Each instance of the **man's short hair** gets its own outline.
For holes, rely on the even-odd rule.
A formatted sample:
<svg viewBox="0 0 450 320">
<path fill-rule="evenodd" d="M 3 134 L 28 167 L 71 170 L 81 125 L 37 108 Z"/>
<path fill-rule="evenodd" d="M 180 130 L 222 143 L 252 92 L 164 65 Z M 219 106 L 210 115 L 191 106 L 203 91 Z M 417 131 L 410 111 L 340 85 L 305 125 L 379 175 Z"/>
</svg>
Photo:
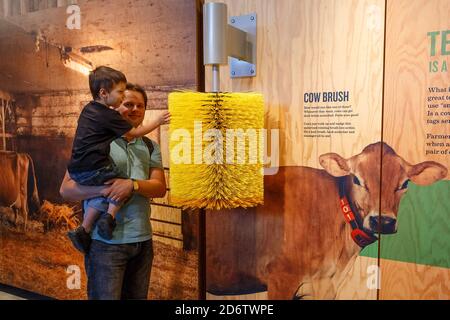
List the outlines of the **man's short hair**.
<svg viewBox="0 0 450 320">
<path fill-rule="evenodd" d="M 90 72 L 89 79 L 89 84 L 91 93 L 94 99 L 100 98 L 99 95 L 100 89 L 103 88 L 110 92 L 116 84 L 122 82 L 127 83 L 127 79 L 123 73 L 117 70 L 105 66 L 101 66 Z"/>
<path fill-rule="evenodd" d="M 141 93 L 144 99 L 144 102 L 146 108 L 147 106 L 148 98 L 145 89 L 141 86 L 136 84 L 128 83 L 127 82 L 126 90 L 135 91 Z"/>
</svg>

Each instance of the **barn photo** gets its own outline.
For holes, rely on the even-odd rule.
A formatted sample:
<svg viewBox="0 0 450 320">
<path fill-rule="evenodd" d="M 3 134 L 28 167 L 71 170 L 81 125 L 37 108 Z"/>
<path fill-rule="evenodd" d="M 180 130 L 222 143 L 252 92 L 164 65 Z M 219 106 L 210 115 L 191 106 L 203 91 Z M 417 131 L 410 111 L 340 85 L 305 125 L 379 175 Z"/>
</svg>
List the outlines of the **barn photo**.
<svg viewBox="0 0 450 320">
<path fill-rule="evenodd" d="M 88 73 L 92 68 L 103 65 L 117 69 L 126 74 L 128 80 L 144 88 L 148 96 L 144 122 L 156 117 L 167 109 L 167 94 L 175 90 L 196 90 L 198 85 L 197 56 L 197 5 L 195 0 L 154 2 L 139 0 L 130 5 L 128 1 L 21 1 L 1 0 L 0 5 L 0 194 L 0 283 L 58 299 L 86 299 L 86 278 L 83 255 L 73 248 L 66 235 L 67 231 L 76 228 L 81 220 L 81 202 L 68 202 L 61 197 L 60 188 L 70 157 L 78 118 L 84 106 L 93 99 L 89 90 Z M 151 208 L 151 221 L 155 254 L 148 297 L 154 299 L 194 299 L 198 298 L 197 281 L 197 216 L 169 205 L 170 194 L 169 190 L 164 198 L 154 199 Z M 167 130 L 169 125 L 163 125 L 148 136 L 160 146 L 166 179 L 169 182 Z"/>
</svg>

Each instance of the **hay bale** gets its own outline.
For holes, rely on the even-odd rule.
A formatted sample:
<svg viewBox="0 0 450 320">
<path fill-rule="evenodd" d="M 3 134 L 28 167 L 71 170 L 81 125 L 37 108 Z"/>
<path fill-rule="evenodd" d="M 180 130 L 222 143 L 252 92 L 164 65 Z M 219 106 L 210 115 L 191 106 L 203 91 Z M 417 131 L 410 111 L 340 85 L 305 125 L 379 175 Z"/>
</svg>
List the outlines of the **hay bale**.
<svg viewBox="0 0 450 320">
<path fill-rule="evenodd" d="M 66 205 L 56 205 L 46 200 L 45 200 L 40 209 L 41 221 L 46 224 L 48 230 L 56 228 L 59 229 L 69 230 L 77 227 L 80 221 L 76 214 L 79 213 L 74 211 L 75 207 L 70 207 Z"/>
</svg>

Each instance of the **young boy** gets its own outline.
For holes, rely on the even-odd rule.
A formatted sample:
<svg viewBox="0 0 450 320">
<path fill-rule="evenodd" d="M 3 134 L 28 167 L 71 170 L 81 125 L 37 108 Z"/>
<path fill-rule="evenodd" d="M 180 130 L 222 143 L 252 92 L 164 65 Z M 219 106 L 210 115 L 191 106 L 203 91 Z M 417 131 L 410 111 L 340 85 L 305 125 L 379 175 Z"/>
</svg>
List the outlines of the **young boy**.
<svg viewBox="0 0 450 320">
<path fill-rule="evenodd" d="M 118 111 L 124 98 L 127 80 L 124 74 L 111 68 L 102 66 L 92 71 L 89 77 L 90 90 L 94 100 L 86 105 L 80 115 L 73 145 L 72 156 L 68 166 L 68 171 L 71 178 L 80 185 L 95 186 L 103 185 L 108 181 L 115 178 L 129 178 L 119 171 L 109 155 L 111 142 L 122 136 L 139 137 L 146 135 L 161 125 L 169 122 L 170 115 L 167 111 L 159 117 L 142 126 L 135 128 L 122 117 Z M 115 226 L 115 217 L 122 204 L 103 197 L 97 197 L 86 201 L 87 208 L 82 225 L 75 230 L 69 231 L 68 235 L 74 246 L 83 253 L 88 253 L 91 239 L 89 234 L 97 220 L 98 233 L 101 237 L 110 240 Z"/>
</svg>

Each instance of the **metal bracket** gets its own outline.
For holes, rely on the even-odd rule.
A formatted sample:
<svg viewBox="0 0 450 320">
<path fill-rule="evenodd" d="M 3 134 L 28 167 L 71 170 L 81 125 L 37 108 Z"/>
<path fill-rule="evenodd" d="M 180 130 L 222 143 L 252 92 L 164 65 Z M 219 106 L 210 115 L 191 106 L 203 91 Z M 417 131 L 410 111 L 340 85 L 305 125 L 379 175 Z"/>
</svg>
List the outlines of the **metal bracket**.
<svg viewBox="0 0 450 320">
<path fill-rule="evenodd" d="M 231 78 L 248 77 L 252 77 L 256 76 L 256 28 L 257 24 L 256 22 L 257 18 L 256 13 L 251 13 L 253 14 L 238 16 L 234 16 L 230 17 L 229 22 L 229 28 L 233 29 L 234 28 L 241 30 L 247 33 L 247 55 L 250 59 L 249 62 L 238 59 L 237 58 L 229 57 L 230 73 Z M 229 43 L 233 43 L 233 41 L 229 41 Z"/>
</svg>

